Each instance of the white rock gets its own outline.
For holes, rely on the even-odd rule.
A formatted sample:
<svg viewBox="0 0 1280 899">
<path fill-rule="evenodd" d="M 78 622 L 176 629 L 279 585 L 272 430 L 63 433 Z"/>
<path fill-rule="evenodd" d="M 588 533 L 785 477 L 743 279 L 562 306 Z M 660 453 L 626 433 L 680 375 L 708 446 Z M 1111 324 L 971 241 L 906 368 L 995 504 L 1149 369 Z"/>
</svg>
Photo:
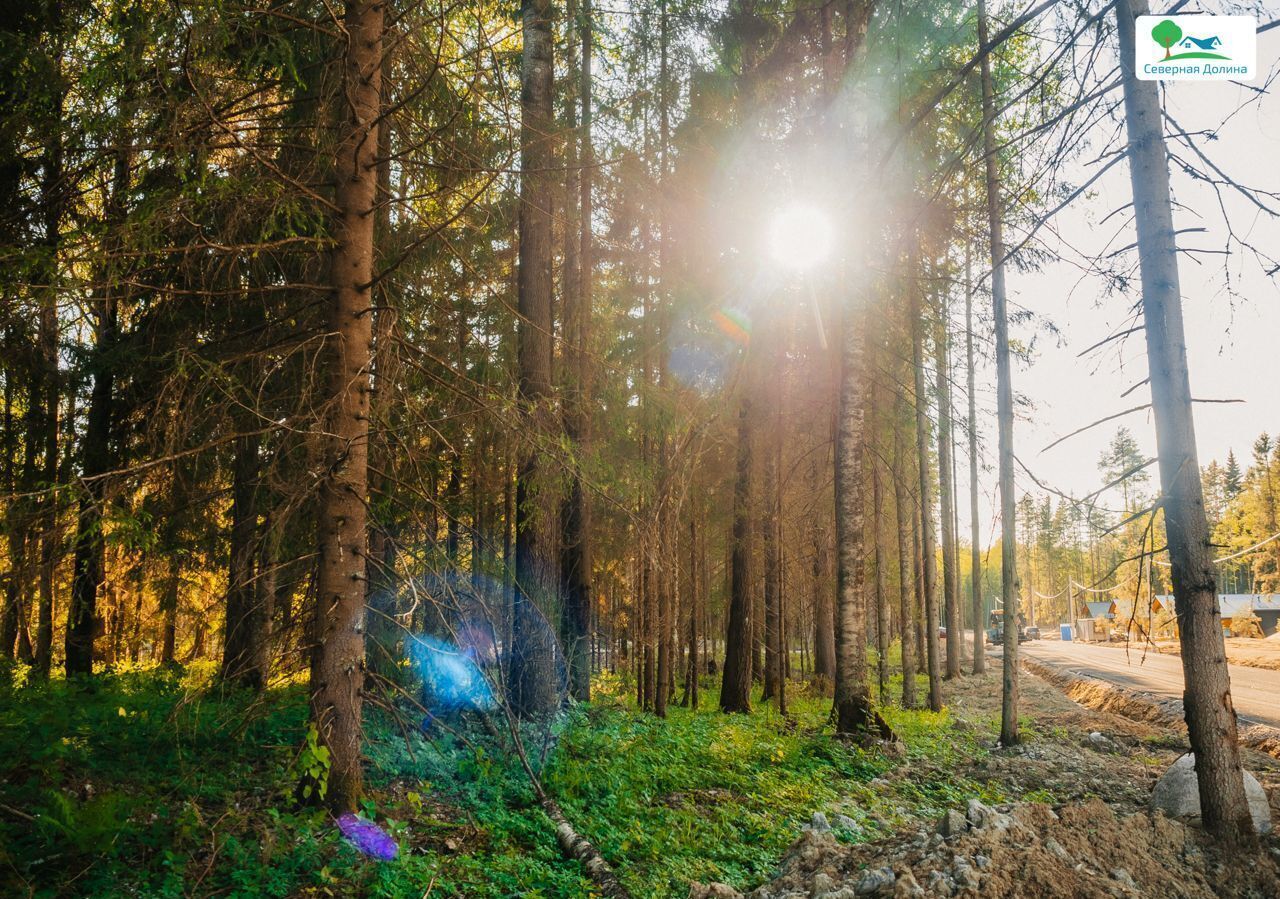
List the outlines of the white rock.
<svg viewBox="0 0 1280 899">
<path fill-rule="evenodd" d="M 885 887 L 892 887 L 896 878 L 892 869 L 885 867 L 876 869 L 870 869 L 863 872 L 856 885 L 856 894 L 861 895 L 870 895 Z"/>
<path fill-rule="evenodd" d="M 802 829 L 809 830 L 818 833 L 828 833 L 832 829 L 824 813 L 820 811 L 817 811 L 812 814 L 811 822 Z"/>
<path fill-rule="evenodd" d="M 1194 754 L 1188 753 L 1177 760 L 1161 777 L 1155 785 L 1149 804 L 1152 810 L 1158 810 L 1173 818 L 1191 819 L 1198 822 L 1201 812 L 1198 782 L 1195 770 Z M 1244 775 L 1245 792 L 1255 829 L 1262 834 L 1270 833 L 1272 827 L 1269 803 L 1265 792 L 1255 777 L 1246 771 Z"/>
</svg>

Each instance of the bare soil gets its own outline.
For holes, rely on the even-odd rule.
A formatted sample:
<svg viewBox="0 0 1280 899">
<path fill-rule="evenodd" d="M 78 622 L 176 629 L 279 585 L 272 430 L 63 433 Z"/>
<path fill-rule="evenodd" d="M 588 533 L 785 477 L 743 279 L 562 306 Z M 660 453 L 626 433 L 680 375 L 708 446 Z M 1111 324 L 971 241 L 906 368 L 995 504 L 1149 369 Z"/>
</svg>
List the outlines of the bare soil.
<svg viewBox="0 0 1280 899">
<path fill-rule="evenodd" d="M 1280 639 L 1272 638 L 1259 638 L 1229 637 L 1225 639 L 1227 659 L 1230 664 L 1274 670 L 1280 670 Z M 1180 655 L 1179 643 L 1175 640 L 1158 640 L 1147 644 L 1129 644 L 1130 649 L 1140 645 L 1147 649 L 1165 654 Z M 1090 644 L 1120 649 L 1124 649 L 1127 645 L 1123 642 Z"/>
<path fill-rule="evenodd" d="M 829 834 L 806 831 L 789 850 L 774 880 L 747 894 L 753 899 L 852 899 L 857 896 L 927 897 L 944 896 L 1067 899 L 1098 897 L 1273 899 L 1280 896 L 1280 840 L 1265 836 L 1260 850 L 1247 856 L 1224 855 L 1199 829 L 1145 810 L 1153 782 L 1187 749 L 1185 734 L 1161 719 L 1137 721 L 1123 714 L 1123 702 L 1110 698 L 1110 711 L 1080 706 L 1055 686 L 1026 671 L 1020 680 L 1023 744 L 1007 749 L 995 749 L 960 773 L 998 787 L 1008 797 L 1025 800 L 989 809 L 976 801 L 948 812 L 940 829 L 907 829 L 881 841 L 853 846 L 841 843 Z M 946 684 L 945 698 L 959 728 L 972 728 L 987 746 L 997 743 L 1000 696 L 998 671 Z M 1274 820 L 1280 823 L 1280 760 L 1246 748 L 1245 763 L 1269 792 Z M 739 896 L 728 887 L 693 885 L 690 898 Z M 908 763 L 891 776 L 913 777 Z"/>
</svg>

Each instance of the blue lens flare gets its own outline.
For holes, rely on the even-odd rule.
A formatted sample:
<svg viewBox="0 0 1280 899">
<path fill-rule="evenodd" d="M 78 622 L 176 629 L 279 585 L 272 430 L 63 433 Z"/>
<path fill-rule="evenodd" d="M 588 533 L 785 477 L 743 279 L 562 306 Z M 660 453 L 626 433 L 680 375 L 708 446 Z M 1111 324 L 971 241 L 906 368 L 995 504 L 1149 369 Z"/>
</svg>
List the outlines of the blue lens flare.
<svg viewBox="0 0 1280 899">
<path fill-rule="evenodd" d="M 469 710 L 487 711 L 496 708 L 496 700 L 490 683 L 476 662 L 474 648 L 462 649 L 446 641 L 426 635 L 410 637 L 409 646 L 410 660 L 424 683 L 424 693 L 433 715 L 447 715 Z"/>
</svg>

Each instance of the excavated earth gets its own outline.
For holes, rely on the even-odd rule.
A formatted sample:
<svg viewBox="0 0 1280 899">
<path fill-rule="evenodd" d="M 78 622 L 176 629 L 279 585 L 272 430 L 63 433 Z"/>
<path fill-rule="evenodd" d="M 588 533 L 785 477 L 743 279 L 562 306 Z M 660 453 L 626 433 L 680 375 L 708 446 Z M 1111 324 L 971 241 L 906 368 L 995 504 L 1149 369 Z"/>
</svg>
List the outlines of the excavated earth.
<svg viewBox="0 0 1280 899">
<path fill-rule="evenodd" d="M 1019 801 L 990 808 L 973 798 L 965 808 L 949 809 L 938 822 L 901 830 L 883 840 L 853 846 L 839 841 L 823 827 L 807 828 L 788 851 L 771 881 L 745 894 L 721 884 L 691 886 L 690 899 L 852 899 L 856 897 L 1007 897 L 1011 899 L 1068 899 L 1100 897 L 1149 897 L 1153 899 L 1277 899 L 1280 895 L 1280 840 L 1272 833 L 1255 852 L 1223 852 L 1198 827 L 1147 812 L 1147 800 L 1157 777 L 1187 749 L 1185 734 L 1161 721 L 1145 720 L 1140 708 L 1131 719 L 1115 700 L 1104 711 L 1077 704 L 1051 684 L 1026 671 L 1021 680 L 1024 744 L 1007 750 L 996 749 L 972 761 L 963 774 Z M 954 728 L 973 729 L 988 746 L 996 743 L 1000 684 L 995 674 L 987 674 L 948 685 L 946 699 Z M 1268 791 L 1274 821 L 1280 825 L 1280 762 L 1270 756 L 1245 749 L 1245 763 Z M 909 758 L 890 777 L 910 779 L 921 775 Z M 1049 796 L 1052 803 L 1025 801 Z"/>
</svg>

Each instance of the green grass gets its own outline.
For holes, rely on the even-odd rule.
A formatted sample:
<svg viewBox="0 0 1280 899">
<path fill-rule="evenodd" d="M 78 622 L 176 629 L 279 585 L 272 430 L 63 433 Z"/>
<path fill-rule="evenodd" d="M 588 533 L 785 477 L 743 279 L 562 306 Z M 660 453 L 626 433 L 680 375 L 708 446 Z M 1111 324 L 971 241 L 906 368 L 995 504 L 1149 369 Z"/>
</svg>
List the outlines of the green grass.
<svg viewBox="0 0 1280 899">
<path fill-rule="evenodd" d="M 371 712 L 367 726 L 370 794 L 365 810 L 393 828 L 403 851 L 395 863 L 371 863 L 341 841 L 324 814 L 293 802 L 294 764 L 306 723 L 305 691 L 295 684 L 257 698 L 207 687 L 204 670 L 186 675 L 152 671 L 103 675 L 88 692 L 58 681 L 46 686 L 0 687 L 0 894 L 127 896 L 276 896 L 315 895 L 432 896 L 590 896 L 578 866 L 564 861 L 511 752 L 479 729 L 465 740 L 435 731 L 430 741 L 410 729 L 410 740 L 385 712 Z M 790 721 L 758 702 L 754 715 L 724 716 L 714 710 L 716 684 L 707 681 L 703 710 L 672 708 L 665 723 L 633 709 L 627 684 L 604 678 L 592 705 L 567 714 L 545 759 L 544 781 L 575 825 L 599 847 L 637 896 L 684 896 L 690 879 L 721 880 L 746 888 L 765 880 L 812 811 L 843 812 L 858 824 L 841 838 L 866 841 L 911 821 L 928 819 L 974 795 L 1001 798 L 954 772 L 984 751 L 969 729 L 951 729 L 948 715 L 886 708 L 886 717 L 906 741 L 908 758 L 894 761 L 834 742 L 826 725 L 829 699 L 793 695 Z"/>
</svg>

